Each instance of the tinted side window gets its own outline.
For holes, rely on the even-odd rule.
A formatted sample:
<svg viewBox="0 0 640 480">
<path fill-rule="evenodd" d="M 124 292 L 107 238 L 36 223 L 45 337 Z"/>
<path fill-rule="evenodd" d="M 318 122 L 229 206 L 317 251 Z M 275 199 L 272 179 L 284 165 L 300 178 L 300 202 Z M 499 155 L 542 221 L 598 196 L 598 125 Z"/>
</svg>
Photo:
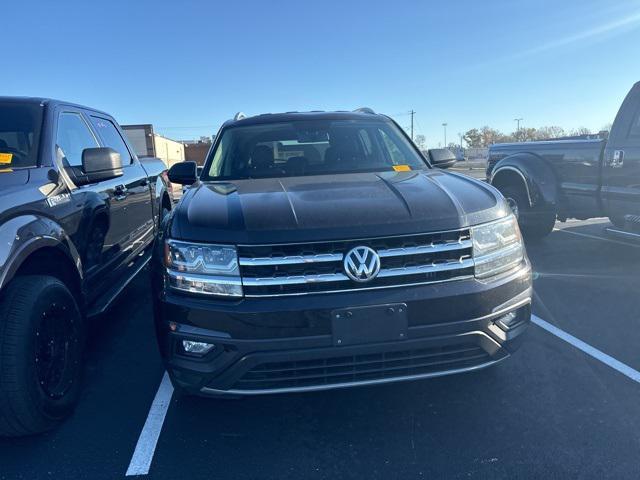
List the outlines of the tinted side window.
<svg viewBox="0 0 640 480">
<path fill-rule="evenodd" d="M 37 165 L 38 150 L 43 108 L 40 104 L 31 104 L 11 103 L 0 103 L 0 170 L 8 168 L 25 168 Z"/>
<path fill-rule="evenodd" d="M 85 148 L 94 148 L 99 146 L 95 138 L 87 125 L 79 113 L 67 112 L 63 112 L 59 117 L 56 141 L 57 146 L 62 150 L 64 156 L 63 161 L 70 166 L 82 166 L 82 153 Z"/>
<path fill-rule="evenodd" d="M 91 116 L 91 121 L 94 127 L 103 140 L 106 146 L 111 148 L 120 153 L 122 164 L 126 165 L 131 163 L 132 158 L 124 141 L 118 130 L 112 122 L 103 118 Z"/>
</svg>

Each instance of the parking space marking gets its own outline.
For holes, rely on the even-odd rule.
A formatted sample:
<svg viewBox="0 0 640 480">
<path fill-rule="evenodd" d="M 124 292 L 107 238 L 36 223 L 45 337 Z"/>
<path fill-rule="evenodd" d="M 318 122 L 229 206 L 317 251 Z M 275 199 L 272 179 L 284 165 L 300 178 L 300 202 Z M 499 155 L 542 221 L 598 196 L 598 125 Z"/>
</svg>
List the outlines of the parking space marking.
<svg viewBox="0 0 640 480">
<path fill-rule="evenodd" d="M 145 475 L 148 474 L 157 444 L 171 399 L 173 392 L 173 387 L 167 373 L 165 372 L 157 392 L 150 408 L 146 421 L 140 435 L 133 455 L 125 476 Z"/>
<path fill-rule="evenodd" d="M 590 345 L 564 331 L 540 318 L 533 314 L 531 318 L 533 323 L 550 333 L 567 342 L 588 355 L 596 359 L 640 384 L 640 372 L 621 362 Z"/>
<path fill-rule="evenodd" d="M 572 231 L 560 228 L 554 228 L 553 231 L 561 232 L 578 236 L 599 240 L 610 242 L 623 245 L 635 247 L 639 247 L 640 245 L 623 241 L 599 236 L 595 235 Z"/>
</svg>

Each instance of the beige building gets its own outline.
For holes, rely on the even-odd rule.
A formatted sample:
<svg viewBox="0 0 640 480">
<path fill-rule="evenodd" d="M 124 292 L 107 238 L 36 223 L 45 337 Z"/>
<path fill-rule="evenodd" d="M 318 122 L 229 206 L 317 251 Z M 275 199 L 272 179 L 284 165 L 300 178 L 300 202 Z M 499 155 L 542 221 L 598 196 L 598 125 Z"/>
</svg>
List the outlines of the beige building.
<svg viewBox="0 0 640 480">
<path fill-rule="evenodd" d="M 185 160 L 185 146 L 180 142 L 167 138 L 155 133 L 151 124 L 142 124 L 138 125 L 121 125 L 135 151 L 138 157 L 153 157 L 160 158 L 169 168 L 174 164 Z"/>
</svg>

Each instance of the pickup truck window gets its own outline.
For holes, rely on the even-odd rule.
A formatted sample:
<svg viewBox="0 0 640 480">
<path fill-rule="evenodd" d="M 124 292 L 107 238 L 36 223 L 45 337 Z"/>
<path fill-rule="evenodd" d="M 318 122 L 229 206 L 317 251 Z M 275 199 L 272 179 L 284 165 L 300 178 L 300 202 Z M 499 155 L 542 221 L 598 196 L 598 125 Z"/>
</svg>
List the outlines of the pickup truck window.
<svg viewBox="0 0 640 480">
<path fill-rule="evenodd" d="M 99 147 L 98 143 L 94 136 L 80 114 L 72 112 L 64 112 L 60 114 L 56 139 L 57 146 L 62 150 L 64 156 L 63 161 L 66 166 L 78 167 L 82 165 L 82 151 L 87 148 Z"/>
<path fill-rule="evenodd" d="M 406 139 L 392 123 L 378 122 L 365 122 L 357 120 L 338 120 L 304 121 L 300 121 L 231 127 L 224 131 L 206 171 L 208 179 L 234 179 L 316 175 L 372 171 L 388 171 L 400 163 L 411 169 L 423 169 L 427 166 Z"/>
<path fill-rule="evenodd" d="M 9 103 L 0 103 L 0 169 L 33 167 L 37 165 L 38 149 L 42 119 L 42 111 L 43 107 L 38 104 L 29 105 Z"/>
<path fill-rule="evenodd" d="M 117 129 L 111 121 L 102 117 L 91 116 L 90 118 L 94 127 L 103 140 L 105 145 L 119 152 L 121 156 L 122 164 L 125 165 L 132 163 L 132 158 L 125 143 Z"/>
</svg>

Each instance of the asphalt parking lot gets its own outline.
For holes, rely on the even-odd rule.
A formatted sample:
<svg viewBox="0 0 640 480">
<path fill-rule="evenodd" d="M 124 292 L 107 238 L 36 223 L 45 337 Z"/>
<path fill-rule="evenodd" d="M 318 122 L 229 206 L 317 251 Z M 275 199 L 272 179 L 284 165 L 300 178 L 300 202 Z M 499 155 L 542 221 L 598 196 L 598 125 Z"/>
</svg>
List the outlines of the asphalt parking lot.
<svg viewBox="0 0 640 480">
<path fill-rule="evenodd" d="M 640 364 L 639 293 L 640 247 L 607 239 L 602 230 L 608 223 L 603 219 L 561 224 L 545 241 L 527 246 L 535 271 L 534 323 L 522 348 L 510 359 L 484 371 L 417 382 L 347 390 L 220 401 L 198 398 L 170 398 L 170 390 L 158 393 L 158 400 L 151 409 L 164 374 L 156 348 L 145 271 L 140 275 L 98 325 L 92 335 L 83 397 L 75 414 L 57 430 L 37 437 L 0 440 L 0 479 L 78 478 L 105 479 L 121 478 L 148 460 L 150 479 L 409 478 L 640 478 Z M 155 446 L 153 426 L 160 435 Z M 142 446 L 135 450 L 144 428 Z"/>
</svg>

